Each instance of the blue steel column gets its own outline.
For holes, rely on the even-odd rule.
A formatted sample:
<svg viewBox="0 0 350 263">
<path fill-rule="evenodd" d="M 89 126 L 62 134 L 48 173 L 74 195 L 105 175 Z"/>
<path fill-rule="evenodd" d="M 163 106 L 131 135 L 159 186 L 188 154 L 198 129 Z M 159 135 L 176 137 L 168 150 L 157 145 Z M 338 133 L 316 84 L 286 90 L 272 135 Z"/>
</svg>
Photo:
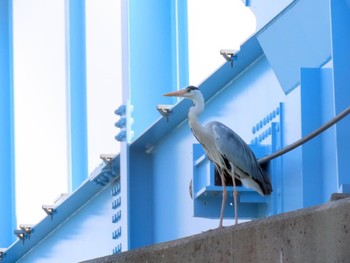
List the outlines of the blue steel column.
<svg viewBox="0 0 350 263">
<path fill-rule="evenodd" d="M 162 100 L 162 94 L 170 90 L 175 90 L 188 84 L 188 59 L 187 26 L 187 0 L 173 0 L 169 1 L 155 0 L 144 1 L 140 0 L 129 0 L 130 42 L 130 95 L 131 103 L 134 107 L 133 114 L 134 121 L 133 128 L 135 135 L 135 139 L 153 123 L 159 118 L 159 113 L 155 110 L 155 106 Z"/>
<path fill-rule="evenodd" d="M 159 0 L 129 0 L 129 18 L 128 51 L 123 50 L 123 55 L 129 54 L 128 61 L 123 60 L 123 103 L 131 102 L 133 109 L 131 114 L 134 121 L 132 128 L 135 140 L 160 117 L 155 108 L 163 99 L 162 94 L 169 91 L 176 90 L 188 85 L 188 52 L 187 29 L 187 0 L 173 0 L 169 1 Z M 130 199 L 128 203 L 128 233 L 130 249 L 151 244 L 155 241 L 153 236 L 155 227 L 153 217 L 153 204 L 152 200 L 153 190 L 153 156 L 144 151 L 122 142 L 121 147 L 121 175 L 122 187 Z M 143 196 L 142 201 L 137 197 Z M 133 164 L 128 165 L 131 159 Z"/>
<path fill-rule="evenodd" d="M 188 19 L 187 4 L 187 0 L 172 0 L 171 3 L 171 21 L 171 26 L 172 51 L 172 64 L 173 78 L 172 80 L 173 84 L 172 89 L 181 89 L 188 85 L 189 79 L 188 47 Z M 164 91 L 168 88 L 163 87 Z"/>
<path fill-rule="evenodd" d="M 302 132 L 302 137 L 306 136 L 323 124 L 322 107 L 322 89 L 321 84 L 322 69 L 318 68 L 301 68 L 300 74 L 301 78 L 301 110 Z M 318 136 L 309 142 L 302 145 L 302 160 L 303 182 L 302 188 L 303 190 L 303 207 L 307 207 L 321 203 L 322 199 L 323 172 L 322 159 L 322 137 Z"/>
<path fill-rule="evenodd" d="M 15 195 L 14 150 L 14 141 L 13 98 L 13 67 L 12 36 L 12 0 L 0 0 L 0 183 L 0 247 L 8 247 L 14 240 L 13 229 L 15 229 L 16 222 L 15 209 Z"/>
<path fill-rule="evenodd" d="M 121 141 L 120 150 L 120 180 L 121 212 L 122 213 L 120 222 L 122 234 L 120 236 L 121 246 L 121 251 L 129 250 L 130 245 L 129 222 L 129 154 L 129 148 L 128 139 Z M 121 27 L 122 49 L 122 103 L 127 106 L 130 96 L 130 58 L 129 35 L 129 0 L 121 0 L 121 21 L 122 29 Z"/>
<path fill-rule="evenodd" d="M 335 108 L 336 114 L 338 114 L 350 105 L 350 89 L 349 85 L 350 81 L 350 69 L 349 65 L 350 57 L 350 35 L 349 31 L 350 25 L 350 9 L 349 2 L 345 0 L 331 0 L 331 21 L 332 43 L 333 69 L 334 86 Z M 336 125 L 338 173 L 338 179 L 339 187 L 344 188 L 350 188 L 350 164 L 349 160 L 350 152 L 350 118 L 346 118 Z M 348 189 L 344 191 L 350 191 L 350 189 Z"/>
<path fill-rule="evenodd" d="M 68 182 L 70 190 L 75 191 L 87 177 L 88 173 L 87 168 L 87 126 L 86 91 L 86 69 L 85 34 L 85 0 L 66 0 L 67 46 L 67 79 L 68 129 L 68 155 L 69 175 Z"/>
</svg>

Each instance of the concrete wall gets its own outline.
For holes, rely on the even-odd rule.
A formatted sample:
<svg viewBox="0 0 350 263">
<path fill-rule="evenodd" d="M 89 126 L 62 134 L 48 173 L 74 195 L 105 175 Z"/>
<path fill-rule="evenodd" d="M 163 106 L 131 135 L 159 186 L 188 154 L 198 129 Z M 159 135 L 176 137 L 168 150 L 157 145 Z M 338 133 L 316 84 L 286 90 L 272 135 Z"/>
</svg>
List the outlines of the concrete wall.
<svg viewBox="0 0 350 263">
<path fill-rule="evenodd" d="M 270 262 L 349 262 L 350 258 L 350 197 L 336 201 L 332 201 L 323 205 L 286 213 L 233 226 L 217 229 L 200 234 L 177 240 L 134 250 L 106 257 L 91 260 L 85 262 L 94 263 L 121 262 Z"/>
</svg>

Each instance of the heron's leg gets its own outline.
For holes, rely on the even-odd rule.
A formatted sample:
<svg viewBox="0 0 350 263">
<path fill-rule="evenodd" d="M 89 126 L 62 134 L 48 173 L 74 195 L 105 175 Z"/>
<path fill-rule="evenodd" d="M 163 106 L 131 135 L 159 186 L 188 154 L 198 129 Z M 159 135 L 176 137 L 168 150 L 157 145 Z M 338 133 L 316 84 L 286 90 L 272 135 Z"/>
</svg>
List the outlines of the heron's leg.
<svg viewBox="0 0 350 263">
<path fill-rule="evenodd" d="M 232 164 L 231 168 L 232 166 L 231 170 L 231 174 L 233 182 L 233 190 L 234 206 L 235 220 L 235 224 L 238 224 L 238 209 L 237 205 L 238 207 L 237 200 L 237 192 L 235 180 L 234 173 L 234 167 Z"/>
<path fill-rule="evenodd" d="M 224 175 L 223 175 L 221 170 L 219 168 L 219 172 L 222 184 L 223 192 L 222 199 L 222 203 L 220 217 L 219 226 L 218 226 L 219 228 L 223 227 L 223 220 L 224 212 L 227 196 L 227 192 L 226 188 Z"/>
</svg>

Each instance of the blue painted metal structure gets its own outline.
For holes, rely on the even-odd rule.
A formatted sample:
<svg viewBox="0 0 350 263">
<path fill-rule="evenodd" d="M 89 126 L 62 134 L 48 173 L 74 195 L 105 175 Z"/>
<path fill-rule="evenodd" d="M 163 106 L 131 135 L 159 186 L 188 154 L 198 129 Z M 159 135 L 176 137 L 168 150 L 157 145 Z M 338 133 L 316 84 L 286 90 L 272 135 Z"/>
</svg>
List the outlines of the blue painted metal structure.
<svg viewBox="0 0 350 263">
<path fill-rule="evenodd" d="M 137 192 L 145 187 L 152 190 L 152 181 L 144 176 L 151 168 L 150 159 L 142 155 L 140 161 L 145 169 L 142 173 L 138 173 L 135 178 L 134 174 L 139 171 L 135 166 L 130 164 L 134 157 L 135 152 L 131 150 L 129 143 L 157 120 L 159 115 L 154 106 L 159 102 L 160 93 L 166 87 L 180 88 L 188 83 L 187 12 L 187 1 L 182 0 L 162 1 L 154 0 L 145 2 L 134 0 L 123 4 L 124 16 L 124 29 L 129 29 L 123 32 L 123 100 L 125 111 L 124 116 L 115 124 L 122 129 L 115 139 L 121 142 L 121 175 L 121 185 L 123 200 L 127 199 L 122 206 L 124 219 L 127 218 L 127 222 L 123 221 L 124 229 L 121 237 L 123 250 L 135 247 L 131 237 L 141 232 L 145 232 L 137 242 L 138 246 L 152 243 L 154 231 L 152 209 L 146 205 L 130 211 L 137 201 L 138 196 Z M 150 204 L 154 201 L 151 195 L 145 195 L 142 199 Z M 130 180 L 136 180 L 144 183 L 137 186 Z M 141 225 L 136 218 L 145 218 Z M 125 124 L 122 118 L 126 118 Z"/>
<path fill-rule="evenodd" d="M 69 166 L 68 182 L 70 191 L 76 190 L 88 176 L 87 153 L 87 129 L 86 74 L 85 27 L 85 0 L 66 0 L 67 34 L 67 82 L 68 128 L 68 153 L 69 157 L 68 168 Z"/>
<path fill-rule="evenodd" d="M 349 83 L 350 77 L 350 70 L 346 63 L 350 57 L 350 51 L 348 47 L 350 43 L 350 37 L 347 31 L 344 27 L 350 25 L 350 6 L 349 1 L 330 1 L 330 9 L 332 17 L 331 25 L 332 35 L 333 76 L 334 96 L 334 102 L 335 114 L 337 114 L 343 110 L 348 106 L 350 95 L 347 83 Z M 344 191 L 350 191 L 350 164 L 348 160 L 350 152 L 350 141 L 348 138 L 350 127 L 350 120 L 348 119 L 343 122 L 339 123 L 336 128 L 336 150 L 337 158 L 338 180 L 338 186 Z"/>
<path fill-rule="evenodd" d="M 236 57 L 233 69 L 228 62 L 199 86 L 207 101 L 206 110 L 202 116 L 202 122 L 216 119 L 227 124 L 235 130 L 247 141 L 252 141 L 254 150 L 265 149 L 264 154 L 277 150 L 308 134 L 312 130 L 335 116 L 333 100 L 328 100 L 336 89 L 334 79 L 338 71 L 334 69 L 335 51 L 334 38 L 342 42 L 331 28 L 335 15 L 333 6 L 343 5 L 340 17 L 348 17 L 349 7 L 345 8 L 346 2 L 321 1 L 316 8 L 310 1 L 284 1 L 276 15 L 242 46 Z M 130 191 L 130 227 L 136 231 L 130 233 L 130 248 L 137 247 L 146 243 L 146 236 L 137 234 L 142 230 L 138 228 L 140 215 L 147 215 L 142 223 L 153 228 L 150 234 L 146 235 L 152 244 L 182 236 L 181 232 L 188 234 L 198 232 L 204 224 L 207 229 L 211 223 L 203 223 L 200 218 L 184 218 L 184 214 L 208 218 L 219 216 L 218 186 L 213 185 L 213 169 L 195 146 L 193 150 L 190 146 L 197 143 L 191 134 L 186 122 L 187 112 L 191 102 L 181 101 L 173 107 L 169 122 L 161 118 L 141 135 L 136 138 L 129 148 L 129 161 L 137 164 L 129 169 Z M 341 174 L 337 175 L 337 166 L 340 165 L 337 155 L 338 147 L 334 139 L 339 137 L 333 131 L 343 130 L 344 137 L 349 130 L 339 123 L 320 137 L 309 143 L 269 163 L 269 171 L 273 181 L 274 191 L 271 197 L 263 200 L 253 194 L 249 197 L 249 192 L 242 188 L 240 195 L 240 214 L 244 218 L 251 218 L 283 212 L 322 203 L 328 200 L 332 192 L 346 191 L 349 176 L 345 176 L 342 184 Z M 257 127 L 265 126 L 267 117 L 278 108 L 283 109 L 283 118 L 276 122 L 272 121 L 266 129 L 259 131 Z M 187 185 L 192 178 L 194 183 L 194 204 L 189 203 Z M 140 195 L 146 197 L 152 196 L 151 200 L 132 200 Z M 159 94 L 172 90 L 160 89 Z M 340 92 L 348 93 L 347 89 L 343 87 Z M 257 134 L 251 134 L 253 125 Z M 161 98 L 160 103 L 169 102 Z M 233 217 L 233 211 L 226 214 Z M 251 6 L 257 7 L 251 0 Z M 347 25 L 343 18 L 342 23 Z M 152 70 L 149 75 L 155 74 Z"/>
<path fill-rule="evenodd" d="M 85 182 L 63 202 L 53 206 L 55 213 L 33 227 L 31 235 L 15 242 L 1 256 L 3 262 L 10 262 L 20 259 L 20 262 L 67 260 L 82 260 L 194 234 L 217 226 L 217 220 L 209 220 L 219 216 L 220 206 L 216 205 L 218 189 L 213 178 L 213 169 L 189 129 L 186 119 L 191 102 L 183 100 L 174 105 L 168 121 L 154 109 L 156 105 L 171 102 L 160 95 L 186 84 L 186 80 L 176 82 L 180 76 L 186 76 L 187 67 L 168 66 L 164 60 L 179 56 L 173 43 L 167 38 L 160 44 L 157 32 L 170 32 L 175 19 L 162 14 L 161 10 L 169 14 L 176 2 L 153 1 L 148 5 L 143 5 L 144 16 L 155 20 L 145 23 L 152 37 L 148 39 L 142 33 L 143 26 L 134 21 L 136 1 L 127 6 L 124 0 L 124 10 L 129 10 L 127 37 L 124 43 L 124 89 L 123 102 L 125 106 L 130 100 L 135 109 L 131 114 L 121 111 L 124 121 L 119 121 L 119 126 L 127 133 L 135 129 L 134 139 L 122 141 L 121 154 L 110 161 L 100 165 Z M 201 121 L 219 120 L 231 127 L 247 141 L 258 156 L 264 156 L 294 142 L 332 118 L 348 106 L 350 93 L 346 85 L 349 81 L 350 73 L 348 69 L 350 36 L 346 29 L 350 27 L 350 6 L 348 0 L 320 0 L 317 6 L 307 0 L 281 1 L 275 5 L 269 2 L 264 5 L 257 0 L 245 1 L 257 15 L 259 30 L 242 45 L 232 68 L 230 62 L 226 63 L 203 82 L 200 87 L 206 101 L 206 109 L 201 117 Z M 350 121 L 348 117 L 308 143 L 268 163 L 267 168 L 272 180 L 274 191 L 271 197 L 262 198 L 246 189 L 240 187 L 239 214 L 245 218 L 254 218 L 288 211 L 326 202 L 332 192 L 349 192 L 349 147 Z M 192 178 L 194 200 L 189 199 L 188 184 Z M 152 54 L 152 67 L 144 67 L 148 54 Z M 225 222 L 233 216 L 233 210 L 228 206 Z M 85 253 L 78 258 L 75 253 L 83 244 Z M 136 121 L 131 128 L 125 129 L 131 116 Z M 163 85 L 154 85 L 160 74 Z M 150 44 L 155 41 L 156 49 Z"/>
<path fill-rule="evenodd" d="M 130 51 L 129 62 L 130 99 L 131 103 L 134 107 L 133 116 L 134 120 L 133 129 L 136 137 L 138 137 L 159 117 L 158 112 L 154 110 L 155 106 L 159 103 L 161 91 L 164 91 L 165 87 L 179 88 L 188 84 L 187 11 L 187 0 L 181 0 L 161 1 L 157 0 L 143 1 L 137 0 L 131 0 L 129 3 L 129 30 L 128 34 Z"/>
<path fill-rule="evenodd" d="M 38 262 L 41 260 L 44 262 L 53 262 L 57 261 L 70 262 L 76 262 L 86 259 L 96 257 L 99 255 L 111 253 L 112 246 L 114 245 L 111 237 L 112 227 L 112 217 L 110 212 L 113 205 L 111 198 L 111 194 L 120 177 L 115 171 L 119 171 L 119 156 L 117 156 L 109 163 L 104 163 L 98 166 L 88 179 L 86 179 L 76 191 L 66 197 L 63 201 L 59 201 L 51 206 L 53 215 L 49 215 L 36 225 L 32 226 L 31 234 L 25 234 L 22 240 L 18 240 L 12 244 L 0 258 L 4 262 Z M 84 245 L 80 242 L 83 240 L 89 241 Z M 99 239 L 104 245 L 98 246 Z M 81 251 L 84 247 L 83 253 L 77 253 L 77 251 Z M 67 254 L 67 249 L 72 251 Z M 52 236 L 47 233 L 54 233 Z"/>
<path fill-rule="evenodd" d="M 12 0 L 0 1 L 0 182 L 1 180 L 0 189 L 0 247 L 7 247 L 15 240 L 12 232 L 16 224 L 15 207 L 15 195 L 14 148 L 14 116 L 13 107 L 13 74 L 12 29 Z"/>
</svg>

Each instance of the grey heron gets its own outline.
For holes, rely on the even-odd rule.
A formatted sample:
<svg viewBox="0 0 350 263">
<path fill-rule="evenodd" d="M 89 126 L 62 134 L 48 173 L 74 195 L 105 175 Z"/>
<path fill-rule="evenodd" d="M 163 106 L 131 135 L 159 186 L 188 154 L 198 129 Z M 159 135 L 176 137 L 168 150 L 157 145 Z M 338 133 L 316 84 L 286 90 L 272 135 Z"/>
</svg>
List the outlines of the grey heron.
<svg viewBox="0 0 350 263">
<path fill-rule="evenodd" d="M 205 106 L 203 95 L 197 87 L 191 86 L 184 89 L 166 94 L 163 96 L 172 96 L 185 98 L 193 101 L 193 105 L 189 110 L 188 115 L 189 125 L 194 136 L 203 147 L 209 159 L 215 166 L 220 175 L 223 191 L 221 210 L 220 216 L 219 227 L 222 227 L 224 212 L 227 196 L 227 192 L 225 182 L 225 174 L 229 174 L 232 178 L 234 191 L 233 195 L 234 199 L 235 223 L 238 224 L 237 207 L 237 192 L 235 178 L 240 181 L 245 187 L 253 189 L 263 196 L 268 195 L 272 192 L 272 188 L 270 180 L 260 166 L 254 154 L 242 138 L 227 126 L 217 121 L 212 121 L 203 126 L 198 119 L 199 114 L 203 112 Z"/>
</svg>

